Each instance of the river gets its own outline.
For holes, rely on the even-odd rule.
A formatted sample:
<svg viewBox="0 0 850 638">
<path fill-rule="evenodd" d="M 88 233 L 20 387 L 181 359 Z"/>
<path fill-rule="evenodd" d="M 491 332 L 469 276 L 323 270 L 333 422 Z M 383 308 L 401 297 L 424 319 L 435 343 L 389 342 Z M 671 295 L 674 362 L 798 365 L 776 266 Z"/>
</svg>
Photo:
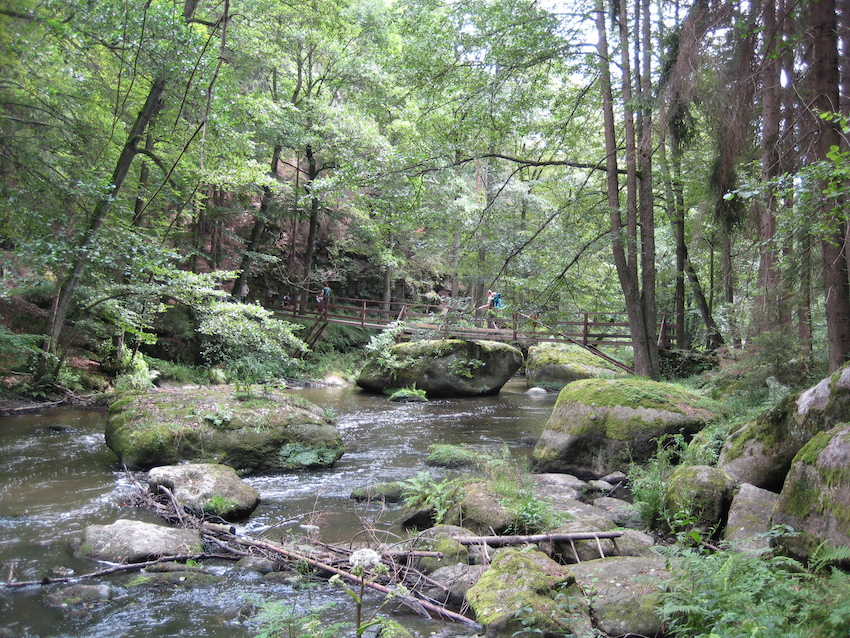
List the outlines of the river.
<svg viewBox="0 0 850 638">
<path fill-rule="evenodd" d="M 528 395 L 523 379 L 514 379 L 495 397 L 435 400 L 425 403 L 393 403 L 350 387 L 311 387 L 292 391 L 336 413 L 346 452 L 333 469 L 247 478 L 260 491 L 261 503 L 250 519 L 238 526 L 240 533 L 272 539 L 303 532 L 303 525 L 316 525 L 318 538 L 328 543 L 364 539 L 364 525 L 391 536 L 402 532 L 398 525 L 401 507 L 357 504 L 348 497 L 353 489 L 379 481 L 407 479 L 423 470 L 428 446 L 435 443 L 465 444 L 483 450 L 507 450 L 520 459 L 530 452 L 520 439 L 541 434 L 557 395 Z M 103 440 L 104 412 L 62 409 L 39 414 L 0 418 L 0 573 L 5 581 L 12 569 L 17 581 L 38 580 L 58 567 L 86 573 L 103 566 L 73 557 L 69 544 L 89 524 L 110 524 L 120 517 L 159 522 L 152 514 L 123 504 L 132 486 Z M 45 595 L 60 584 L 3 590 L 0 600 L 0 627 L 21 638 L 166 637 L 248 638 L 259 632 L 255 621 L 241 617 L 240 608 L 270 600 L 283 600 L 296 611 L 329 604 L 328 620 L 351 620 L 350 601 L 341 591 L 319 586 L 304 590 L 223 564 L 210 566 L 221 578 L 217 585 L 192 589 L 157 590 L 150 588 L 126 588 L 124 578 L 113 577 L 114 599 L 70 615 L 44 604 Z M 410 629 L 426 636 L 442 624 L 402 613 L 397 619 Z"/>
</svg>

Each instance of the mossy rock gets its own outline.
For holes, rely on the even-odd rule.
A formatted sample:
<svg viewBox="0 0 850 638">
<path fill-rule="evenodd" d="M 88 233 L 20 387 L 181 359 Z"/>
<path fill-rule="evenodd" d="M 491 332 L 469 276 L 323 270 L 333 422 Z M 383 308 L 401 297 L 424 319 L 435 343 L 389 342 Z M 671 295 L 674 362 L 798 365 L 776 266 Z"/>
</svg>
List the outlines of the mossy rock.
<svg viewBox="0 0 850 638">
<path fill-rule="evenodd" d="M 435 444 L 428 447 L 428 455 L 425 460 L 425 465 L 433 467 L 439 467 L 456 469 L 459 468 L 473 468 L 479 466 L 483 461 L 483 457 L 481 453 L 465 446 L 446 444 Z"/>
<path fill-rule="evenodd" d="M 572 382 L 562 390 L 551 415 L 532 453 L 532 467 L 534 472 L 560 472 L 574 474 L 582 478 L 601 476 L 628 466 L 630 462 L 641 463 L 647 461 L 656 451 L 658 438 L 666 434 L 681 434 L 690 437 L 722 414 L 722 408 L 717 402 L 673 384 L 630 378 L 626 379 L 589 379 Z"/>
<path fill-rule="evenodd" d="M 318 407 L 296 396 L 276 392 L 240 399 L 229 385 L 214 388 L 172 389 L 125 395 L 117 398 L 111 404 L 105 432 L 107 445 L 115 452 L 121 463 L 132 469 L 145 469 L 160 465 L 174 465 L 181 461 L 222 463 L 248 474 L 298 469 L 331 467 L 343 454 L 343 444 L 339 432 Z"/>
<path fill-rule="evenodd" d="M 241 479 L 233 468 L 220 464 L 200 464 L 190 463 L 171 466 L 161 466 L 151 469 L 148 476 L 148 482 L 152 491 L 157 492 L 160 485 L 168 488 L 179 502 L 199 514 L 217 516 L 229 521 L 241 520 L 251 514 L 259 502 L 259 491 Z"/>
<path fill-rule="evenodd" d="M 668 480 L 664 499 L 665 507 L 669 513 L 688 512 L 693 518 L 694 527 L 704 530 L 709 530 L 715 528 L 724 521 L 730 505 L 735 485 L 734 479 L 723 470 L 711 466 L 698 465 L 696 466 L 680 466 L 675 469 Z"/>
<path fill-rule="evenodd" d="M 351 499 L 362 502 L 367 501 L 383 501 L 389 503 L 397 503 L 404 500 L 404 493 L 407 487 L 403 481 L 391 481 L 372 484 L 353 490 L 350 496 Z"/>
<path fill-rule="evenodd" d="M 666 560 L 662 557 L 628 557 L 616 556 L 569 566 L 568 570 L 576 581 L 566 595 L 579 596 L 592 592 L 589 601 L 596 628 L 611 636 L 657 636 L 666 635 L 665 628 L 657 612 L 666 583 L 671 575 L 666 566 Z"/>
<path fill-rule="evenodd" d="M 503 503 L 503 498 L 484 482 L 474 482 L 464 486 L 460 502 L 449 509 L 445 516 L 445 523 L 450 524 L 461 525 L 470 529 L 479 534 L 504 533 L 512 527 L 515 519 L 514 513 Z"/>
<path fill-rule="evenodd" d="M 516 549 L 504 549 L 496 552 L 490 567 L 467 592 L 467 600 L 479 623 L 484 625 L 486 637 L 502 637 L 515 635 L 520 632 L 557 636 L 568 635 L 592 635 L 592 624 L 585 604 L 581 598 L 575 600 L 556 596 L 574 580 L 567 570 L 541 552 Z M 576 603 L 568 608 L 564 603 Z"/>
<path fill-rule="evenodd" d="M 773 512 L 772 523 L 790 525 L 798 534 L 782 537 L 779 543 L 785 552 L 800 559 L 807 559 L 822 544 L 832 547 L 850 547 L 850 424 L 844 423 L 830 430 L 816 434 L 796 455 Z"/>
<path fill-rule="evenodd" d="M 482 340 L 447 339 L 415 341 L 397 344 L 389 348 L 389 356 L 396 364 L 388 368 L 376 359 L 370 360 L 362 370 L 356 382 L 360 388 L 372 392 L 391 394 L 401 388 L 412 387 L 425 391 L 428 397 L 455 397 L 496 395 L 523 364 L 523 355 L 518 349 L 504 343 Z"/>
<path fill-rule="evenodd" d="M 776 493 L 748 484 L 742 484 L 733 497 L 724 534 L 724 540 L 730 542 L 736 551 L 759 553 L 769 550 L 770 544 L 768 534 L 770 530 L 772 513 L 779 497 Z"/>
<path fill-rule="evenodd" d="M 439 552 L 441 556 L 427 556 L 418 558 L 416 562 L 417 568 L 428 575 L 442 568 L 470 562 L 470 551 L 468 547 L 461 544 L 454 540 L 454 537 L 474 536 L 473 530 L 454 525 L 437 525 L 422 532 L 415 537 L 405 542 L 404 546 L 414 550 L 434 552 Z"/>
<path fill-rule="evenodd" d="M 529 387 L 540 387 L 552 390 L 559 390 L 573 381 L 590 378 L 616 378 L 626 376 L 626 372 L 576 345 L 568 344 L 544 343 L 530 347 L 526 365 L 526 379 Z"/>
<path fill-rule="evenodd" d="M 743 426 L 731 435 L 724 444 L 717 464 L 740 482 L 777 492 L 781 489 L 794 457 L 813 436 L 845 421 L 850 410 L 850 366 L 846 366 L 814 386 L 795 396 L 788 397 L 777 406 L 765 412 L 754 421 Z"/>
</svg>

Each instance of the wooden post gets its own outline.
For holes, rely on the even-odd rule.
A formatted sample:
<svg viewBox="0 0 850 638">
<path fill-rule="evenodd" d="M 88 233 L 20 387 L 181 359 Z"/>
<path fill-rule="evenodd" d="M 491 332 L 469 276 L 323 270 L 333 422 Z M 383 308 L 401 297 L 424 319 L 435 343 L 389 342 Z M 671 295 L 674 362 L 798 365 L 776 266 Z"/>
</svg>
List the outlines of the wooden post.
<svg viewBox="0 0 850 638">
<path fill-rule="evenodd" d="M 512 321 L 513 327 L 512 325 L 513 340 L 517 342 L 518 336 L 517 338 L 518 326 L 518 313 L 514 312 L 512 315 Z"/>
<path fill-rule="evenodd" d="M 589 320 L 588 313 L 584 311 L 583 316 L 583 331 L 582 342 L 585 347 L 588 343 L 589 331 Z"/>
<path fill-rule="evenodd" d="M 364 327 L 365 325 L 366 318 L 367 302 L 366 300 L 362 300 L 361 303 L 361 327 Z"/>
</svg>

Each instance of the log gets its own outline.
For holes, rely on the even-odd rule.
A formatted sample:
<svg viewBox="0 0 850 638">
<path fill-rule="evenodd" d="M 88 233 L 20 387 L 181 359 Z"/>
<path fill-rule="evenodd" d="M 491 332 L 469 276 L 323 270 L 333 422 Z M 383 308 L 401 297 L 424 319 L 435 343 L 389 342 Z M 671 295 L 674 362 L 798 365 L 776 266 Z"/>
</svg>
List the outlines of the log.
<svg viewBox="0 0 850 638">
<path fill-rule="evenodd" d="M 623 531 L 613 531 L 609 532 L 593 532 L 559 533 L 549 534 L 502 536 L 477 536 L 455 537 L 451 539 L 463 545 L 479 545 L 484 544 L 492 546 L 498 546 L 545 542 L 609 539 L 617 538 L 623 535 Z"/>
</svg>

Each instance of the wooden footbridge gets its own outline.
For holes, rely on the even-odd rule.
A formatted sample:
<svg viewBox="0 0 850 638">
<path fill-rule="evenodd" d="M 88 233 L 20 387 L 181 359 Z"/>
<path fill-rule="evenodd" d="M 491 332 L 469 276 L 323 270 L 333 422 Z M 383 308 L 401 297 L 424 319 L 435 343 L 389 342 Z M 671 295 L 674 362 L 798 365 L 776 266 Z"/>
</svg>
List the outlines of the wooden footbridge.
<svg viewBox="0 0 850 638">
<path fill-rule="evenodd" d="M 533 344 L 545 342 L 574 344 L 603 359 L 629 372 L 634 372 L 631 368 L 601 351 L 600 347 L 631 347 L 632 341 L 625 313 L 596 313 L 580 312 L 557 321 L 542 321 L 537 315 L 505 310 L 477 311 L 450 305 L 434 305 L 335 297 L 329 306 L 286 304 L 266 305 L 282 317 L 310 318 L 315 320 L 302 339 L 311 347 L 316 343 L 329 323 L 381 330 L 396 322 L 404 322 L 404 336 L 411 337 L 482 339 Z M 662 348 L 675 341 L 679 326 L 669 321 L 668 315 L 662 315 L 658 328 L 658 343 Z"/>
</svg>

